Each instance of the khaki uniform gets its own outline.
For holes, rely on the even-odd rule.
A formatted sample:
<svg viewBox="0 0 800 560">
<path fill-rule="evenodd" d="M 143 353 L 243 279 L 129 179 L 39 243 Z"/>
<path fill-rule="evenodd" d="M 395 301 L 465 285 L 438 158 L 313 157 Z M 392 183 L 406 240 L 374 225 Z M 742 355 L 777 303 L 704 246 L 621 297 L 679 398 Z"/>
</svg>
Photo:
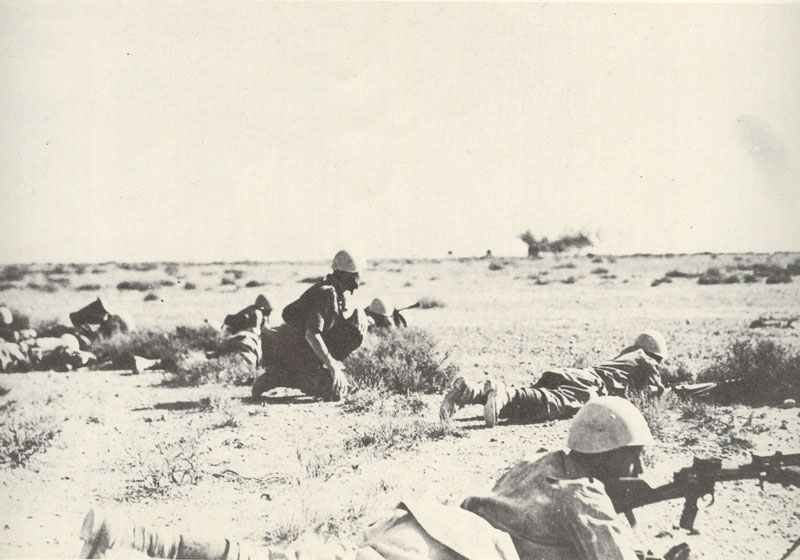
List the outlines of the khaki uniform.
<svg viewBox="0 0 800 560">
<path fill-rule="evenodd" d="M 333 392 L 333 376 L 321 363 L 306 339 L 307 331 L 321 334 L 331 355 L 340 361 L 360 344 L 363 333 L 358 337 L 362 322 L 356 310 L 348 319 L 344 317 L 345 306 L 344 297 L 326 280 L 311 287 L 297 300 L 284 309 L 283 316 L 285 323 L 277 328 L 264 330 L 262 337 L 264 374 L 255 381 L 252 393 L 256 396 L 277 387 L 297 388 L 307 394 L 325 399 L 338 398 Z M 347 326 L 356 334 L 355 342 L 346 334 Z"/>
<path fill-rule="evenodd" d="M 520 463 L 502 476 L 488 495 L 468 497 L 458 508 L 422 500 L 406 501 L 366 530 L 359 546 L 349 547 L 334 543 L 308 549 L 301 547 L 255 549 L 229 542 L 203 543 L 181 535 L 167 535 L 139 528 L 116 532 L 131 542 L 116 542 L 117 545 L 132 547 L 156 557 L 214 559 L 280 559 L 291 558 L 355 560 L 595 560 L 635 560 L 631 530 L 621 517 L 617 515 L 601 483 L 587 477 L 583 468 L 562 450 L 545 455 L 536 461 Z"/>
</svg>

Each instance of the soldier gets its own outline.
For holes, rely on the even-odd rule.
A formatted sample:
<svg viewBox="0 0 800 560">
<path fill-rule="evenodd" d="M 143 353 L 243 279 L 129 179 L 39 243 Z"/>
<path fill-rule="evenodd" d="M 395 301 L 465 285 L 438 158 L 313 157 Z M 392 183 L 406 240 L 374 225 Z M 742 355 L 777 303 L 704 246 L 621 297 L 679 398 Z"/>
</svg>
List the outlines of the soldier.
<svg viewBox="0 0 800 560">
<path fill-rule="evenodd" d="M 561 368 L 545 371 L 537 382 L 527 387 L 515 388 L 490 378 L 483 382 L 470 382 L 461 377 L 457 378 L 443 400 L 440 410 L 440 418 L 445 422 L 462 406 L 469 404 L 483 404 L 486 425 L 493 428 L 501 418 L 517 422 L 532 422 L 566 418 L 575 414 L 592 396 L 599 395 L 627 396 L 631 390 L 659 395 L 664 390 L 658 365 L 667 357 L 666 343 L 662 333 L 650 330 L 641 333 L 635 340 L 633 345 L 624 349 L 613 359 L 588 368 Z"/>
<path fill-rule="evenodd" d="M 618 397 L 597 397 L 586 404 L 573 420 L 566 442 L 567 449 L 548 453 L 534 461 L 519 463 L 504 474 L 489 493 L 466 498 L 459 507 L 443 505 L 420 499 L 403 502 L 384 518 L 367 529 L 358 548 L 352 549 L 332 542 L 310 551 L 295 547 L 284 550 L 258 550 L 226 540 L 211 544 L 185 535 L 171 535 L 125 524 L 119 526 L 88 513 L 81 528 L 82 558 L 101 558 L 108 549 L 133 548 L 156 557 L 214 559 L 296 558 L 354 560 L 513 560 L 526 559 L 635 560 L 639 554 L 634 549 L 632 531 L 615 509 L 605 490 L 605 481 L 621 477 L 638 477 L 642 472 L 641 454 L 644 446 L 654 442 L 643 415 L 630 402 Z M 671 548 L 663 557 L 668 560 L 686 560 L 690 555 L 686 543 Z"/>
<path fill-rule="evenodd" d="M 373 332 L 379 332 L 385 329 L 407 327 L 407 322 L 405 318 L 398 309 L 389 304 L 385 298 L 374 298 L 368 307 L 364 308 L 364 312 L 369 321 L 368 331 Z"/>
<path fill-rule="evenodd" d="M 363 338 L 364 322 L 356 309 L 349 318 L 345 318 L 346 305 L 345 294 L 357 290 L 359 283 L 359 266 L 349 252 L 341 250 L 334 257 L 332 263 L 332 273 L 308 289 L 295 301 L 286 306 L 281 314 L 285 323 L 274 330 L 265 331 L 263 338 L 265 372 L 255 380 L 251 392 L 254 398 L 275 387 L 290 387 L 327 400 L 338 400 L 347 392 L 348 384 L 342 360 L 360 345 Z"/>
<path fill-rule="evenodd" d="M 253 305 L 248 306 L 235 314 L 226 316 L 223 325 L 223 333 L 228 334 L 219 353 L 224 354 L 238 353 L 246 364 L 255 368 L 261 366 L 263 357 L 262 340 L 262 332 L 268 325 L 272 307 L 265 295 L 259 293 Z"/>
<path fill-rule="evenodd" d="M 72 327 L 60 326 L 52 330 L 49 336 L 39 337 L 34 329 L 14 330 L 12 334 L 14 342 L 3 343 L 0 349 L 0 371 L 27 371 L 34 369 L 70 370 L 89 365 L 96 361 L 96 357 L 90 350 L 93 343 L 98 337 L 109 337 L 118 332 L 126 332 L 128 328 L 127 324 L 120 316 L 110 314 L 105 308 L 101 300 L 97 298 L 94 302 L 69 315 Z"/>
</svg>

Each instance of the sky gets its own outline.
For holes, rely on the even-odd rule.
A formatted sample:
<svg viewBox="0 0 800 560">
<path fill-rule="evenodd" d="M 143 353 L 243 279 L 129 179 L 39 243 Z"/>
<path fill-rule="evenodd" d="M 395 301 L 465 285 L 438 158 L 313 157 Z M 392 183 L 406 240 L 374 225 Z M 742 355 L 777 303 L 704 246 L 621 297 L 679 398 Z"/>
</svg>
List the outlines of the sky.
<svg viewBox="0 0 800 560">
<path fill-rule="evenodd" d="M 800 5 L 581 4 L 276 4 L 237 2 L 37 2 L 0 1 L 0 185 L 4 231 L 0 245 L 0 262 L 178 260 L 183 261 L 321 259 L 344 247 L 366 258 L 483 255 L 525 255 L 519 233 L 554 236 L 581 230 L 594 236 L 597 252 L 800 251 Z"/>
</svg>

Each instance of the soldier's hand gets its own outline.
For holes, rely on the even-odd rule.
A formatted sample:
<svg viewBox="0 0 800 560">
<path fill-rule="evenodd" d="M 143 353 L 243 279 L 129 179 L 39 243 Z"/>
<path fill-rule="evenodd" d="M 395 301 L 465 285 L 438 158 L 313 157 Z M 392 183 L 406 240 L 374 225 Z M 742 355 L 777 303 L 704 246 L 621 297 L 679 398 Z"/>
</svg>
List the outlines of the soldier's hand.
<svg viewBox="0 0 800 560">
<path fill-rule="evenodd" d="M 349 383 L 344 372 L 343 368 L 339 371 L 334 373 L 332 385 L 332 392 L 333 400 L 337 401 L 346 396 L 349 390 Z"/>
<path fill-rule="evenodd" d="M 690 549 L 688 544 L 684 542 L 674 546 L 669 549 L 664 555 L 664 560 L 688 560 L 690 557 Z"/>
</svg>

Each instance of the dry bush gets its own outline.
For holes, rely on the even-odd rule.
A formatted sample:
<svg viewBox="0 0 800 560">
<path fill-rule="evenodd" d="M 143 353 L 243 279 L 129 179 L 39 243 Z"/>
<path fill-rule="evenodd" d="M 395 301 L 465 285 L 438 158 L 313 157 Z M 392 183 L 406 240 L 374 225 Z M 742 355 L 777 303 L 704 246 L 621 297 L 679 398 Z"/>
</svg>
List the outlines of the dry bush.
<svg viewBox="0 0 800 560">
<path fill-rule="evenodd" d="M 598 267 L 591 270 L 591 274 L 598 274 L 603 275 L 601 274 L 606 274 L 610 271 L 606 268 L 602 267 Z"/>
<path fill-rule="evenodd" d="M 169 331 L 157 329 L 146 329 L 116 334 L 108 338 L 102 338 L 94 342 L 91 349 L 101 362 L 109 360 L 123 367 L 128 365 L 132 355 L 137 355 L 152 359 L 160 359 L 164 368 L 172 371 L 176 369 L 179 359 L 188 352 L 194 350 L 213 352 L 219 349 L 222 342 L 218 332 L 207 324 L 199 327 L 179 326 Z"/>
<path fill-rule="evenodd" d="M 660 278 L 655 279 L 650 283 L 651 287 L 656 287 L 662 284 L 666 283 L 670 283 L 672 282 L 671 278 L 665 276 Z"/>
<path fill-rule="evenodd" d="M 232 279 L 227 277 L 223 277 L 220 282 L 220 285 L 224 286 L 228 285 L 232 285 L 235 286 L 236 282 Z"/>
<path fill-rule="evenodd" d="M 98 284 L 82 284 L 76 287 L 77 292 L 78 291 L 96 291 L 101 289 L 101 286 Z"/>
<path fill-rule="evenodd" d="M 344 361 L 354 390 L 376 389 L 393 393 L 407 394 L 413 392 L 433 393 L 443 391 L 457 374 L 457 366 L 447 363 L 448 354 L 440 350 L 434 337 L 428 332 L 418 328 L 407 328 L 403 329 L 393 329 L 383 336 L 372 338 Z"/>
<path fill-rule="evenodd" d="M 447 437 L 463 437 L 463 432 L 450 423 L 435 422 L 405 416 L 407 417 L 389 417 L 374 425 L 358 426 L 354 428 L 354 434 L 345 441 L 345 450 L 351 451 L 363 448 L 370 448 L 376 451 L 385 453 L 395 450 L 408 450 L 425 441 L 434 441 L 443 439 Z"/>
<path fill-rule="evenodd" d="M 570 276 L 561 280 L 561 283 L 569 285 L 574 284 L 577 282 L 577 278 L 574 276 Z"/>
<path fill-rule="evenodd" d="M 723 275 L 719 268 L 712 267 L 698 277 L 698 284 L 703 285 L 733 284 L 741 281 L 738 275 Z"/>
<path fill-rule="evenodd" d="M 661 375 L 661 379 L 663 384 L 668 387 L 684 383 L 693 383 L 696 376 L 685 362 L 679 359 L 671 359 L 666 362 L 659 365 L 659 371 Z"/>
<path fill-rule="evenodd" d="M 647 395 L 643 393 L 633 393 L 627 397 L 642 413 L 646 420 L 654 437 L 659 440 L 664 441 L 669 435 L 669 430 L 673 423 L 672 415 L 672 411 L 679 407 L 680 403 L 679 399 L 671 392 L 666 392 L 657 396 Z"/>
<path fill-rule="evenodd" d="M 670 278 L 696 278 L 701 275 L 697 273 L 688 273 L 675 269 L 665 272 L 665 277 Z"/>
<path fill-rule="evenodd" d="M 502 262 L 496 261 L 494 261 L 490 263 L 488 267 L 490 271 L 496 271 L 503 270 L 505 266 Z"/>
<path fill-rule="evenodd" d="M 322 276 L 307 276 L 309 277 L 304 277 L 298 280 L 299 283 L 305 283 L 314 284 L 322 281 L 325 278 Z"/>
<path fill-rule="evenodd" d="M 150 292 L 143 298 L 143 301 L 147 302 L 151 301 L 155 301 L 159 300 L 159 296 L 156 293 Z"/>
<path fill-rule="evenodd" d="M 5 265 L 0 270 L 0 281 L 7 282 L 14 282 L 23 280 L 30 271 L 27 266 L 11 265 Z"/>
<path fill-rule="evenodd" d="M 553 269 L 573 269 L 578 268 L 576 264 L 572 262 L 568 262 L 566 263 L 558 264 L 554 266 L 553 265 Z"/>
<path fill-rule="evenodd" d="M 155 288 L 154 283 L 140 281 L 122 281 L 117 284 L 117 290 L 143 291 L 149 291 Z"/>
<path fill-rule="evenodd" d="M 792 276 L 788 271 L 784 270 L 780 270 L 773 273 L 766 277 L 765 283 L 769 284 L 792 283 Z"/>
<path fill-rule="evenodd" d="M 55 283 L 49 282 L 45 284 L 41 284 L 34 282 L 30 282 L 27 284 L 27 288 L 32 290 L 45 292 L 48 293 L 53 293 L 59 290 L 59 286 Z"/>
<path fill-rule="evenodd" d="M 43 452 L 48 448 L 59 431 L 54 416 L 18 409 L 14 400 L 0 405 L 0 465 L 12 468 L 25 467 L 34 455 Z M 32 409 L 37 410 L 38 406 Z"/>
<path fill-rule="evenodd" d="M 389 394 L 385 391 L 373 388 L 351 392 L 342 402 L 341 407 L 344 412 L 352 414 L 360 414 L 371 412 L 384 416 L 408 415 L 417 416 L 423 413 L 428 407 L 427 403 L 417 394 L 413 393 L 406 395 Z"/>
<path fill-rule="evenodd" d="M 192 349 L 177 355 L 175 368 L 168 368 L 174 375 L 168 380 L 167 384 L 173 386 L 193 386 L 211 383 L 219 383 L 229 385 L 249 385 L 253 382 L 256 372 L 254 368 L 248 364 L 236 353 L 226 354 L 210 358 L 206 357 L 205 351 Z"/>
<path fill-rule="evenodd" d="M 444 301 L 434 297 L 427 297 L 427 296 L 418 300 L 417 305 L 420 309 L 426 309 L 441 308 L 446 306 Z"/>
<path fill-rule="evenodd" d="M 154 495 L 161 496 L 168 494 L 177 487 L 197 484 L 204 474 L 203 462 L 206 451 L 200 444 L 202 434 L 197 433 L 180 437 L 176 440 L 165 439 L 157 442 L 144 453 L 138 451 L 130 453 L 129 471 L 132 477 L 128 479 L 127 498 L 140 498 Z"/>
<path fill-rule="evenodd" d="M 787 398 L 800 398 L 800 352 L 786 348 L 771 340 L 760 340 L 756 342 L 749 340 L 739 340 L 730 345 L 721 362 L 713 365 L 702 371 L 698 376 L 698 381 L 711 381 L 720 383 L 710 396 L 717 402 L 757 405 L 779 402 Z"/>
<path fill-rule="evenodd" d="M 158 267 L 157 263 L 149 262 L 142 263 L 117 263 L 118 268 L 125 270 L 145 272 L 154 270 Z"/>
<path fill-rule="evenodd" d="M 184 289 L 187 290 L 193 290 L 197 288 L 196 284 L 192 282 L 186 282 L 184 285 Z"/>
<path fill-rule="evenodd" d="M 228 274 L 232 276 L 233 276 L 233 278 L 237 280 L 241 279 L 244 275 L 244 271 L 239 269 L 226 269 L 225 271 L 224 269 L 224 274 Z"/>
<path fill-rule="evenodd" d="M 266 285 L 266 283 L 264 282 L 259 281 L 255 280 L 249 280 L 245 285 L 246 289 L 247 288 L 261 287 Z"/>
</svg>

